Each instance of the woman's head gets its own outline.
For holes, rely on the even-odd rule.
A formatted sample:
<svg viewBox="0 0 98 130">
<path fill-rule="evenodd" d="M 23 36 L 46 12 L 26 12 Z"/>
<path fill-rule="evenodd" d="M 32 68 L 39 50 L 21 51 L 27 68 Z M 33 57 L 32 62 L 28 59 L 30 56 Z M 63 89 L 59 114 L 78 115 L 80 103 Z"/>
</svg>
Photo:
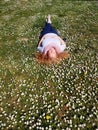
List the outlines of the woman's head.
<svg viewBox="0 0 98 130">
<path fill-rule="evenodd" d="M 44 53 L 38 53 L 36 56 L 37 60 L 41 63 L 47 64 L 50 63 L 51 64 L 52 63 L 56 63 L 62 60 L 63 59 L 67 59 L 69 56 L 70 55 L 66 52 L 58 53 L 55 48 L 51 47 L 53 48 L 49 49 L 46 53 L 42 52 Z"/>
<path fill-rule="evenodd" d="M 57 58 L 57 53 L 54 47 L 51 47 L 47 52 L 47 54 L 50 59 L 54 59 Z"/>
</svg>

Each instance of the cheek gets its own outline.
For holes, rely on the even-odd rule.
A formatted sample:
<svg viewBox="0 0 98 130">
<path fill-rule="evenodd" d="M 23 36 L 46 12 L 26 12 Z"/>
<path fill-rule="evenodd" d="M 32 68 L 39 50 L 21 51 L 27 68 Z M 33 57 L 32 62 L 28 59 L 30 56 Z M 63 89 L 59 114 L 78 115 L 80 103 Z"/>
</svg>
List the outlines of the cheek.
<svg viewBox="0 0 98 130">
<path fill-rule="evenodd" d="M 56 57 L 56 53 L 53 53 L 53 57 Z"/>
<path fill-rule="evenodd" d="M 56 54 L 55 50 L 53 54 L 56 55 Z"/>
</svg>

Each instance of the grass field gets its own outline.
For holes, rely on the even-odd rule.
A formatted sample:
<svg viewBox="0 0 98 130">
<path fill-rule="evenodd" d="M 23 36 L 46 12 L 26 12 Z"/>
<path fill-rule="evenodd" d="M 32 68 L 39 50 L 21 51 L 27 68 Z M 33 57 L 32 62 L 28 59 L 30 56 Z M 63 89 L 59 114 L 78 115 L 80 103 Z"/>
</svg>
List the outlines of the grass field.
<svg viewBox="0 0 98 130">
<path fill-rule="evenodd" d="M 55 0 L 0 0 L 0 130 L 97 130 L 98 128 L 98 65 L 98 1 L 77 1 Z M 39 64 L 36 60 L 34 56 L 37 50 L 36 49 L 39 35 L 41 30 L 44 25 L 45 17 L 49 14 L 51 14 L 53 25 L 59 32 L 62 38 L 67 38 L 67 46 L 66 50 L 70 53 L 70 58 L 67 59 L 58 64 L 53 64 L 48 66 Z"/>
</svg>

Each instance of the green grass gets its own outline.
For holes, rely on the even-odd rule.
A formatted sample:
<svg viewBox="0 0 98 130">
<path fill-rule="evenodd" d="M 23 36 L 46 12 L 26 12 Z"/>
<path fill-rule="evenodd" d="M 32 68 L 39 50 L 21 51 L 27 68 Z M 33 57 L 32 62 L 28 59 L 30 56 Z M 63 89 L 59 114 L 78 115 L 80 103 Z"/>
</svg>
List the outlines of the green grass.
<svg viewBox="0 0 98 130">
<path fill-rule="evenodd" d="M 54 0 L 1 0 L 0 3 L 0 129 L 3 130 L 98 130 L 98 89 L 97 85 L 98 79 L 98 47 L 98 1 L 76 1 Z M 67 37 L 67 50 L 70 54 L 70 59 L 64 60 L 59 64 L 55 64 L 48 66 L 37 63 L 34 57 L 36 50 L 39 35 L 41 30 L 44 25 L 44 21 L 47 14 L 51 14 L 52 20 L 54 26 L 59 32 L 62 38 Z"/>
</svg>

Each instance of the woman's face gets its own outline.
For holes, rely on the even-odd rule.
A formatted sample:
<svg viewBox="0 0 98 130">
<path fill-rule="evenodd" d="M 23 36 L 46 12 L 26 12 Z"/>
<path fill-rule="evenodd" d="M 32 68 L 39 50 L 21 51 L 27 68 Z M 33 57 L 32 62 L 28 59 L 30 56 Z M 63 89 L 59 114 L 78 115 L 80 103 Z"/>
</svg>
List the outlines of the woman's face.
<svg viewBox="0 0 98 130">
<path fill-rule="evenodd" d="M 50 58 L 56 58 L 57 56 L 57 55 L 56 51 L 53 47 L 49 49 L 48 54 Z"/>
</svg>

